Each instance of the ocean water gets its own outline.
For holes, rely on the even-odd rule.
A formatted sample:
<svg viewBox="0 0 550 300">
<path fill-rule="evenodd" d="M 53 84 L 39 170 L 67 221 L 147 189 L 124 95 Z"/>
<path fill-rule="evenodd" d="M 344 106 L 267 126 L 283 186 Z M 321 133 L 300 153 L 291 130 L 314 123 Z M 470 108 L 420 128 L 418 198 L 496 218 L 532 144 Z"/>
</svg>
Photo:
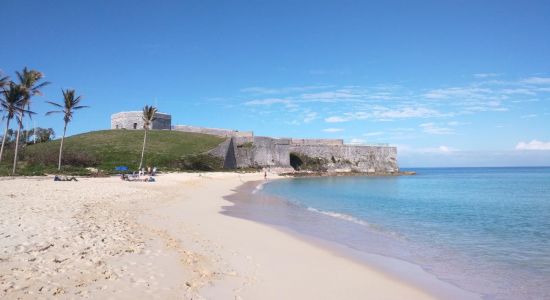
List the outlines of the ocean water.
<svg viewBox="0 0 550 300">
<path fill-rule="evenodd" d="M 435 169 L 415 169 L 418 174 L 414 176 L 384 177 L 332 177 L 287 179 L 267 182 L 257 194 L 282 199 L 285 204 L 274 210 L 273 205 L 257 205 L 255 213 L 267 216 L 264 221 L 336 242 L 361 251 L 393 257 L 416 264 L 437 277 L 462 289 L 473 292 L 487 299 L 550 299 L 550 168 L 439 168 Z"/>
</svg>

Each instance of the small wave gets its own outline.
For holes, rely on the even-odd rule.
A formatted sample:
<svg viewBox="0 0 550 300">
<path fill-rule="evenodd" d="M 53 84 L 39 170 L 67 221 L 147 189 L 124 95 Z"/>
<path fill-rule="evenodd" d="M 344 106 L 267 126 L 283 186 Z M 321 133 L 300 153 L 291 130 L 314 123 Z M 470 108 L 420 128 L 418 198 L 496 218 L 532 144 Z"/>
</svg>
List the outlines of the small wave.
<svg viewBox="0 0 550 300">
<path fill-rule="evenodd" d="M 325 211 L 319 210 L 308 206 L 307 210 L 319 213 L 336 218 L 344 220 L 358 224 L 364 226 L 372 227 L 372 225 L 371 224 L 367 222 L 352 216 L 346 214 L 329 211 Z"/>
<path fill-rule="evenodd" d="M 262 184 L 258 184 L 254 189 L 252 192 L 252 194 L 256 194 L 257 192 L 262 190 L 265 183 L 260 183 Z"/>
</svg>

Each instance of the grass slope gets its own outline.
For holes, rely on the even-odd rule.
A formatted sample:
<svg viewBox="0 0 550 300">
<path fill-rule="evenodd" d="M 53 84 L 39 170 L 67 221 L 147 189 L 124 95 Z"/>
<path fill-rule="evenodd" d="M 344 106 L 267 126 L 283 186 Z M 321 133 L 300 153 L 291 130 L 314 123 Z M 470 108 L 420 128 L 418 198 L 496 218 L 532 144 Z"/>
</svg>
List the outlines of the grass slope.
<svg viewBox="0 0 550 300">
<path fill-rule="evenodd" d="M 91 166 L 107 172 L 112 172 L 115 166 L 125 165 L 132 170 L 138 169 L 144 134 L 143 130 L 103 130 L 74 135 L 65 139 L 64 146 L 64 169 L 68 171 L 72 170 L 81 169 L 85 166 Z M 223 141 L 223 138 L 202 134 L 160 130 L 152 130 L 148 132 L 144 161 L 144 166 L 153 166 L 176 169 L 185 157 L 196 156 L 213 148 Z M 26 146 L 22 152 L 22 160 L 18 173 L 26 175 L 55 170 L 59 150 L 60 140 L 56 140 L 44 143 Z M 6 173 L 9 160 L 4 160 L 0 169 L 0 174 Z M 9 153 L 6 158 L 10 158 L 14 155 Z"/>
</svg>

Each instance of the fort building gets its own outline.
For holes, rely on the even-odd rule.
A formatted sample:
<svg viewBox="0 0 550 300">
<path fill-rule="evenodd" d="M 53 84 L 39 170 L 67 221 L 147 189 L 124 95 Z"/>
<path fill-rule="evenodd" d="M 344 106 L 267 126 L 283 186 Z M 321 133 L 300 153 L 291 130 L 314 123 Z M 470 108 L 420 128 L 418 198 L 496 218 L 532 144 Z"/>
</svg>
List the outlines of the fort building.
<svg viewBox="0 0 550 300">
<path fill-rule="evenodd" d="M 390 174 L 399 172 L 397 161 L 397 148 L 386 145 L 348 145 L 341 139 L 312 139 L 278 138 L 255 136 L 252 131 L 243 131 L 228 129 L 213 128 L 185 125 L 171 125 L 171 115 L 164 113 L 157 113 L 150 129 L 172 130 L 177 131 L 207 134 L 225 138 L 225 140 L 215 148 L 207 153 L 222 158 L 224 162 L 224 168 L 230 169 L 249 168 L 262 168 L 279 169 L 285 171 L 292 171 L 299 164 L 304 157 L 317 160 L 327 172 L 346 172 L 379 173 Z M 142 111 L 132 111 L 130 112 L 119 112 L 111 116 L 111 129 L 143 129 Z"/>
<path fill-rule="evenodd" d="M 144 129 L 143 112 L 141 111 L 129 111 L 127 112 L 121 112 L 111 115 L 111 129 Z M 155 115 L 156 119 L 152 123 L 149 129 L 158 129 L 171 130 L 171 115 L 169 114 L 157 112 Z"/>
</svg>

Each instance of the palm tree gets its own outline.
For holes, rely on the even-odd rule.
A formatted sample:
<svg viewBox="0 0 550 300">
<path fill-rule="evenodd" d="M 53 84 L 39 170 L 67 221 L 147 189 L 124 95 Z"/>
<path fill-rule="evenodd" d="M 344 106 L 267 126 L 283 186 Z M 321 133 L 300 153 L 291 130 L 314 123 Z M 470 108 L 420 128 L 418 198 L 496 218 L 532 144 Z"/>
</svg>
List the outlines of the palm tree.
<svg viewBox="0 0 550 300">
<path fill-rule="evenodd" d="M 22 72 L 15 72 L 19 80 L 19 85 L 21 89 L 23 95 L 23 99 L 17 120 L 19 125 L 17 133 L 13 165 L 12 174 L 15 174 L 16 167 L 17 163 L 18 153 L 18 148 L 20 132 L 23 126 L 23 123 L 25 112 L 29 112 L 28 115 L 31 116 L 32 112 L 30 112 L 30 101 L 33 96 L 38 95 L 42 95 L 40 89 L 49 84 L 49 82 L 38 83 L 43 78 L 43 74 L 41 72 L 34 70 L 28 70 L 26 66 Z"/>
<path fill-rule="evenodd" d="M 75 97 L 75 90 L 68 89 L 66 90 L 62 90 L 63 98 L 63 105 L 53 102 L 48 101 L 46 102 L 62 110 L 50 111 L 45 114 L 50 115 L 56 113 L 64 113 L 64 128 L 59 151 L 58 170 L 62 169 L 61 168 L 62 154 L 64 140 L 68 123 L 72 120 L 74 111 L 84 108 L 86 108 L 89 106 L 83 106 L 79 105 L 83 97 L 79 96 Z"/>
<path fill-rule="evenodd" d="M 4 87 L 9 85 L 9 77 L 7 76 L 3 77 L 0 77 L 0 88 L 3 89 L 4 89 Z"/>
<path fill-rule="evenodd" d="M 0 161 L 1 161 L 6 140 L 8 133 L 10 122 L 15 116 L 19 114 L 19 110 L 20 110 L 22 106 L 23 96 L 20 86 L 10 81 L 8 88 L 1 91 L 2 95 L 2 99 L 0 99 L 0 107 L 4 110 L 4 114 L 3 118 L 6 119 L 6 127 L 2 141 L 0 152 Z"/>
<path fill-rule="evenodd" d="M 146 105 L 143 109 L 143 114 L 142 118 L 144 122 L 144 138 L 141 157 L 139 168 L 141 170 L 143 163 L 144 154 L 146 143 L 147 135 L 147 131 L 156 117 L 157 108 L 155 107 Z"/>
</svg>

